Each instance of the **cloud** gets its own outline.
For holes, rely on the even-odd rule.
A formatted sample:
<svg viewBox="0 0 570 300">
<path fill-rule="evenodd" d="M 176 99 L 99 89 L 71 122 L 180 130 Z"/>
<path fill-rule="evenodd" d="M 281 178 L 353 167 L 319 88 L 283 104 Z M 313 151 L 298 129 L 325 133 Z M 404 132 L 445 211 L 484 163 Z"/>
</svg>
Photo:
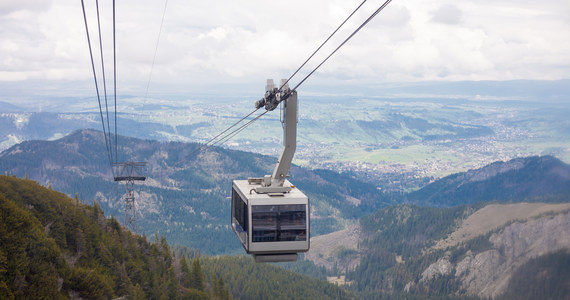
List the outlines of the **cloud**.
<svg viewBox="0 0 570 300">
<path fill-rule="evenodd" d="M 4 16 L 12 13 L 22 11 L 26 11 L 41 12 L 47 10 L 51 6 L 52 2 L 51 0 L 2 0 L 0 3 L 0 16 Z"/>
<path fill-rule="evenodd" d="M 560 0 L 546 0 L 537 5 L 533 2 L 506 0 L 493 1 L 403 0 L 394 1 L 314 74 L 307 84 L 370 84 L 389 81 L 551 79 L 570 78 L 570 41 L 567 37 L 570 30 L 570 5 Z M 362 1 L 358 0 L 271 1 L 247 0 L 237 2 L 217 0 L 196 2 L 169 0 L 156 56 L 154 56 L 165 1 L 140 0 L 136 4 L 117 1 L 117 57 L 119 81 L 124 86 L 145 88 L 152 68 L 151 89 L 174 85 L 183 88 L 240 83 L 264 82 L 266 78 L 287 78 Z M 80 2 L 76 1 L 4 0 L 0 5 L 0 81 L 53 80 L 93 80 Z M 376 9 L 383 1 L 372 0 L 366 3 L 360 10 L 292 81 L 298 82 Z M 99 0 L 106 71 L 112 70 L 111 0 Z M 94 1 L 85 0 L 95 60 L 99 58 Z"/>
<path fill-rule="evenodd" d="M 456 25 L 460 23 L 462 15 L 462 11 L 454 5 L 450 4 L 445 4 L 440 6 L 437 10 L 433 12 L 432 21 L 437 22 L 443 23 L 445 24 Z"/>
</svg>

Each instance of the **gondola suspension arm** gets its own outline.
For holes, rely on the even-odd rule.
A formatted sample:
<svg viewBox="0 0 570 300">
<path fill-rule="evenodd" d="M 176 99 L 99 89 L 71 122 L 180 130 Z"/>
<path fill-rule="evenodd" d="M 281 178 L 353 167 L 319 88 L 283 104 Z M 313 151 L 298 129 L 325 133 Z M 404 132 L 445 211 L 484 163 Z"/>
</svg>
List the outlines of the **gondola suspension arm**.
<svg viewBox="0 0 570 300">
<path fill-rule="evenodd" d="M 281 89 L 276 88 L 272 79 L 267 79 L 265 97 L 255 103 L 256 108 L 265 107 L 266 110 L 271 111 L 275 109 L 280 103 L 283 103 L 283 115 L 281 119 L 283 123 L 283 149 L 276 166 L 272 175 L 266 175 L 262 178 L 249 178 L 248 182 L 252 184 L 262 185 L 254 189 L 258 193 L 286 193 L 291 190 L 291 186 L 284 185 L 286 177 L 289 172 L 296 148 L 297 116 L 297 92 L 290 90 L 286 79 L 282 79 L 281 85 Z"/>
</svg>

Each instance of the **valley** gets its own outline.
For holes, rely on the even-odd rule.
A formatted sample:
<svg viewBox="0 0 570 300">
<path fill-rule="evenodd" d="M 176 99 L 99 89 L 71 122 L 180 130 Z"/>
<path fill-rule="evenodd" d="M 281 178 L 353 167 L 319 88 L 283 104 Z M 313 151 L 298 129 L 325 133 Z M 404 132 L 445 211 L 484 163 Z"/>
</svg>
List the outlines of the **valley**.
<svg viewBox="0 0 570 300">
<path fill-rule="evenodd" d="M 300 105 L 298 148 L 289 179 L 310 197 L 311 249 L 298 262 L 269 266 L 252 264 L 251 260 L 237 255 L 245 253 L 228 225 L 231 181 L 270 173 L 282 144 L 278 113 L 269 114 L 223 146 L 194 152 L 204 142 L 250 111 L 253 97 L 174 97 L 170 100 L 123 97 L 119 108 L 119 161 L 145 161 L 147 181 L 135 188 L 139 229 L 142 237 L 155 236 L 155 245 L 170 243 L 176 255 L 202 253 L 212 288 L 223 275 L 227 291 L 244 298 L 260 292 L 270 296 L 273 289 L 286 294 L 277 283 L 282 280 L 297 285 L 310 275 L 329 298 L 421 298 L 427 295 L 444 299 L 515 298 L 522 287 L 533 293 L 545 284 L 562 288 L 546 291 L 551 295 L 568 294 L 563 283 L 569 277 L 561 266 L 569 265 L 568 236 L 570 181 L 570 122 L 567 118 L 570 109 L 559 95 L 501 95 L 489 96 L 433 94 L 416 87 L 412 95 L 391 88 L 366 97 L 354 92 L 334 95 L 307 93 Z M 124 186 L 113 182 L 97 108 L 92 99 L 61 99 L 37 99 L 0 107 L 0 171 L 12 177 L 30 179 L 41 186 L 63 192 L 88 211 L 95 210 L 99 224 L 105 230 L 117 226 L 124 213 Z M 244 284 L 234 269 L 246 268 L 258 277 L 273 276 L 271 291 L 257 281 Z M 137 287 L 111 289 L 109 285 L 106 294 L 141 292 Z M 503 83 L 542 86 L 540 82 Z M 543 278 L 530 278 L 525 274 L 548 274 Z M 59 228 L 44 233 L 49 241 L 51 231 L 61 235 Z M 480 83 L 476 92 L 484 92 L 485 83 Z M 312 292 L 302 283 L 304 296 Z M 325 280 L 342 287 L 332 289 Z"/>
<path fill-rule="evenodd" d="M 458 83 L 382 88 L 366 91 L 366 95 L 352 90 L 337 94 L 326 95 L 310 92 L 300 94 L 298 145 L 294 163 L 305 167 L 347 173 L 389 191 L 410 191 L 420 188 L 432 180 L 454 173 L 478 168 L 496 161 L 505 161 L 515 157 L 538 155 L 552 155 L 570 163 L 570 122 L 567 117 L 570 112 L 562 97 L 567 81 L 541 82 L 514 81 L 499 83 L 512 88 L 509 95 L 495 88 L 494 82 L 472 83 L 471 91 L 460 93 L 457 88 Z M 118 102 L 119 135 L 162 141 L 205 142 L 251 111 L 254 102 L 260 95 L 218 96 L 201 95 L 192 97 L 177 96 L 143 99 L 135 96 L 121 97 Z M 31 139 L 55 139 L 82 128 L 101 129 L 96 99 L 91 98 L 73 99 L 74 105 L 68 105 L 70 98 L 43 100 L 28 100 L 15 107 L 11 105 L 0 111 L 0 150 L 6 149 L 18 142 Z M 277 156 L 281 147 L 281 130 L 278 112 L 265 116 L 225 144 L 225 148 Z M 551 93 L 537 94 L 550 87 Z"/>
<path fill-rule="evenodd" d="M 375 186 L 343 174 L 321 169 L 312 170 L 295 166 L 292 172 L 296 185 L 311 198 L 311 250 L 298 262 L 280 267 L 343 285 L 343 290 L 367 298 L 387 294 L 397 297 L 420 297 L 427 294 L 436 296 L 481 297 L 500 295 L 516 291 L 517 283 L 511 283 L 510 278 L 518 278 L 518 268 L 552 268 L 551 262 L 567 259 L 567 233 L 570 166 L 552 156 L 535 156 L 496 162 L 478 169 L 443 177 L 414 192 L 405 194 L 382 191 Z M 199 145 L 173 142 L 163 143 L 120 136 L 129 159 L 149 162 L 148 169 L 154 171 L 147 184 L 137 187 L 139 227 L 144 235 L 162 236 L 166 244 L 191 246 L 206 255 L 233 255 L 213 260 L 213 264 L 233 265 L 236 261 L 232 256 L 243 252 L 227 223 L 229 202 L 227 192 L 231 180 L 270 171 L 274 157 L 214 147 L 191 160 L 186 155 Z M 12 177 L 29 178 L 44 185 L 75 196 L 75 203 L 88 203 L 110 216 L 113 224 L 122 217 L 122 188 L 113 182 L 103 149 L 103 133 L 92 130 L 79 130 L 65 137 L 51 141 L 29 141 L 14 146 L 0 153 L 0 168 Z M 234 293 L 244 293 L 238 282 L 228 282 L 228 288 Z M 231 273 L 219 273 L 229 280 L 239 280 Z M 533 262 L 536 257 L 546 260 L 537 265 Z M 256 291 L 263 290 L 257 283 L 253 283 Z M 489 202 L 506 202 L 515 204 L 489 204 Z M 480 261 L 491 262 L 481 268 Z M 268 272 L 282 273 L 271 268 Z M 516 253 L 506 256 L 514 248 Z"/>
</svg>

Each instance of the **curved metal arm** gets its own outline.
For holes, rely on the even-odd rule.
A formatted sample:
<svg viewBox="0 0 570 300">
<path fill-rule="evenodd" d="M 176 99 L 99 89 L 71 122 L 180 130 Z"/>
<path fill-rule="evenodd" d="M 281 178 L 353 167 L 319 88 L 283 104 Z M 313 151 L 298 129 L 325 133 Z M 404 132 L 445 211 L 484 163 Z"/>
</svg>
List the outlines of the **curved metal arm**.
<svg viewBox="0 0 570 300">
<path fill-rule="evenodd" d="M 283 101 L 285 115 L 282 121 L 284 125 L 283 149 L 272 176 L 271 186 L 282 186 L 290 169 L 291 165 L 296 149 L 297 116 L 297 91 L 291 91 L 290 96 Z"/>
<path fill-rule="evenodd" d="M 265 175 L 264 178 L 249 178 L 248 181 L 251 184 L 258 184 L 262 186 L 254 189 L 258 193 L 286 193 L 291 190 L 291 186 L 284 186 L 285 181 L 290 169 L 293 157 L 296 150 L 297 114 L 297 92 L 290 90 L 284 79 L 280 90 L 276 88 L 272 80 L 267 80 L 266 91 L 265 97 L 255 103 L 256 108 L 260 108 L 264 106 L 268 110 L 273 110 L 282 102 L 284 107 L 283 111 L 284 115 L 281 121 L 284 123 L 283 130 L 283 142 L 284 146 L 276 166 L 272 175 Z"/>
</svg>

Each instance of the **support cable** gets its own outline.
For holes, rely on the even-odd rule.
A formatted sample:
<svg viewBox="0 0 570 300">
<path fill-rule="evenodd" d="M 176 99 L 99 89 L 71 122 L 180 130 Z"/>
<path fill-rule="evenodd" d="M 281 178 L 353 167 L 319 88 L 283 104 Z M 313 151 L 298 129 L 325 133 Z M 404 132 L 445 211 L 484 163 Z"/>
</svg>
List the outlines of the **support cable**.
<svg viewBox="0 0 570 300">
<path fill-rule="evenodd" d="M 97 79 L 91 44 L 88 26 L 84 4 L 84 0 L 81 0 L 84 19 L 87 39 L 88 43 L 91 62 L 93 75 L 95 84 L 100 113 L 102 125 L 105 141 L 106 150 L 108 155 L 109 162 L 111 166 L 113 165 L 106 133 L 104 119 L 102 109 L 100 96 Z"/>
<path fill-rule="evenodd" d="M 156 59 L 162 31 L 163 26 L 166 12 L 168 4 L 168 0 L 165 0 L 165 2 L 161 21 L 158 36 L 156 42 L 155 49 L 152 61 L 147 83 L 140 114 L 141 118 L 145 119 L 144 110 L 145 106 L 148 100 L 148 94 L 153 72 Z M 135 131 L 135 137 L 140 132 L 140 128 L 138 126 Z"/>
<path fill-rule="evenodd" d="M 117 122 L 117 80 L 116 82 L 117 74 L 116 51 L 116 9 L 115 0 L 113 0 L 113 43 L 114 77 L 114 116 L 115 138 L 115 162 L 118 162 L 118 143 Z"/>
<path fill-rule="evenodd" d="M 143 108 L 145 104 L 148 96 L 148 94 L 149 88 L 155 63 L 159 44 L 162 30 L 165 17 L 165 15 L 167 8 L 168 0 L 166 0 L 164 8 L 161 22 L 158 35 L 154 53 L 153 60 L 151 65 L 151 69 L 149 74 L 149 78 L 147 83 L 145 95 L 145 103 L 143 103 Z"/>
<path fill-rule="evenodd" d="M 108 107 L 107 93 L 106 84 L 105 67 L 103 51 L 102 42 L 102 34 L 101 29 L 99 9 L 98 0 L 96 0 L 96 1 L 97 20 L 98 24 L 99 44 L 100 48 L 101 63 L 102 71 L 103 85 L 105 104 L 107 120 L 108 138 L 110 146 L 109 147 L 109 152 L 111 157 L 111 161 L 113 161 L 112 151 L 111 134 Z"/>
<path fill-rule="evenodd" d="M 393 0 L 386 0 L 371 16 L 367 19 L 349 36 L 331 53 L 316 67 L 300 82 L 290 91 L 295 91 L 300 85 L 304 83 L 306 79 L 307 79 L 317 70 L 334 54 L 343 46 L 366 25 L 381 11 Z"/>
<path fill-rule="evenodd" d="M 247 118 L 257 111 L 260 108 L 257 108 L 241 119 L 223 131 L 219 134 L 209 140 L 204 144 L 207 145 L 214 140 L 228 131 Z M 217 142 L 213 143 L 216 144 Z"/>
<path fill-rule="evenodd" d="M 360 9 L 367 0 L 364 0 L 326 39 L 303 63 L 281 86 L 279 89 L 282 89 L 302 68 L 306 65 L 308 61 L 312 59 L 317 52 L 328 42 L 347 21 Z M 219 140 L 208 146 L 208 144 L 232 128 L 256 111 L 257 109 L 251 113 L 246 116 L 239 121 L 235 123 L 225 130 L 216 136 L 205 143 L 206 147 L 210 147 L 215 145 L 219 143 L 223 143 L 236 135 L 251 124 L 252 122 L 251 120 L 249 124 L 244 127 L 240 127 L 240 130 L 233 132 L 223 137 Z M 259 119 L 260 115 L 253 120 Z"/>
<path fill-rule="evenodd" d="M 387 0 L 373 13 L 355 30 L 317 66 L 307 75 L 292 89 L 282 98 L 285 99 L 294 91 L 299 87 L 311 76 L 333 55 L 342 47 L 376 16 L 380 12 L 393 0 Z M 195 153 L 211 147 L 218 144 L 223 143 L 229 140 L 256 121 L 262 116 L 268 112 L 268 109 L 266 111 L 229 133 L 223 136 L 213 143 L 204 145 L 195 150 L 185 157 L 188 157 Z M 311 55 L 289 78 L 285 83 L 281 85 L 280 89 L 287 84 L 292 77 L 298 73 L 298 72 L 330 39 L 354 14 L 367 0 L 364 0 L 341 24 Z M 225 130 L 209 141 L 208 143 L 219 137 L 242 121 L 253 113 L 253 112 L 248 115 Z"/>
<path fill-rule="evenodd" d="M 329 36 L 307 59 L 281 86 L 279 89 L 280 90 L 298 73 L 315 54 L 325 45 L 348 20 L 358 11 L 367 0 L 365 0 L 343 21 Z"/>
<path fill-rule="evenodd" d="M 222 143 L 222 144 L 229 140 L 242 131 L 268 112 L 270 112 L 267 110 L 262 113 L 253 119 L 244 124 L 238 128 L 234 130 L 216 142 L 210 145 L 209 147 L 215 146 L 217 144 Z"/>
<path fill-rule="evenodd" d="M 194 155 L 195 154 L 213 146 L 217 144 L 224 138 L 236 131 L 233 131 L 229 134 L 223 137 L 219 140 L 213 143 L 214 144 L 208 144 L 210 143 L 231 129 L 250 116 L 258 110 L 260 109 L 258 108 L 257 108 L 244 117 L 227 128 L 219 134 L 209 140 L 203 144 L 201 144 L 198 148 L 191 152 L 182 159 L 175 163 L 175 165 L 177 165 L 187 158 Z M 261 115 L 266 114 L 264 113 L 254 119 L 258 119 Z M 250 120 L 248 123 L 251 122 Z M 244 126 L 240 127 L 241 128 Z"/>
</svg>

